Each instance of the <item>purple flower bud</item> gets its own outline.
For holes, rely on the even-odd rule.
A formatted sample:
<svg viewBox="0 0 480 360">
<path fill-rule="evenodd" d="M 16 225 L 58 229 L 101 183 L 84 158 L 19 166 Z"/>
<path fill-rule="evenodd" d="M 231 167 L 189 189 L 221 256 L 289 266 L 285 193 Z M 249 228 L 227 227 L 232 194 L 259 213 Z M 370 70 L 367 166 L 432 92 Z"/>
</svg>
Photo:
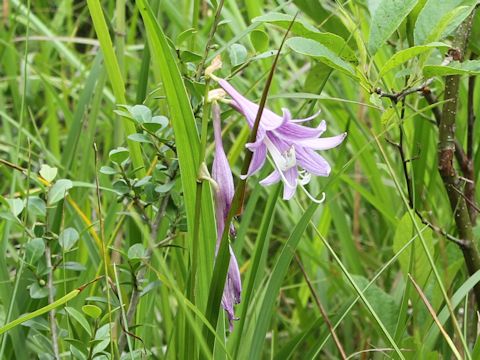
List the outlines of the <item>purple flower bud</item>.
<svg viewBox="0 0 480 360">
<path fill-rule="evenodd" d="M 234 193 L 234 186 L 232 173 L 222 143 L 220 117 L 220 107 L 215 101 L 212 105 L 215 146 L 215 153 L 212 171 L 212 176 L 217 184 L 217 188 L 215 192 L 215 210 L 217 230 L 217 237 L 215 254 L 217 254 L 220 243 L 225 226 L 225 222 L 230 209 Z M 234 313 L 234 305 L 240 303 L 242 289 L 240 272 L 236 258 L 231 247 L 229 246 L 230 255 L 231 255 L 227 277 L 221 303 L 227 314 L 230 326 L 230 333 L 233 329 L 233 320 L 237 319 Z M 229 232 L 234 233 L 233 223 Z"/>
</svg>

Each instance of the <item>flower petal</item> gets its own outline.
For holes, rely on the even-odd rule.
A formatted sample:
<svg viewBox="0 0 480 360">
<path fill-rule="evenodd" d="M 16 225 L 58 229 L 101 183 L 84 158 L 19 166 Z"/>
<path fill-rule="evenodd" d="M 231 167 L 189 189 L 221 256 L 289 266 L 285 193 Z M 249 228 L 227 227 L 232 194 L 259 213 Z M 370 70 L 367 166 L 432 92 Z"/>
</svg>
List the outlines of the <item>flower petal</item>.
<svg viewBox="0 0 480 360">
<path fill-rule="evenodd" d="M 250 127 L 253 127 L 259 108 L 259 106 L 246 98 L 242 95 L 230 84 L 226 80 L 222 79 L 218 79 L 219 84 L 230 96 L 234 100 L 230 105 L 240 112 L 246 117 Z M 264 108 L 260 122 L 261 126 L 268 130 L 272 130 L 277 128 L 282 125 L 285 121 L 285 119 L 276 114 L 267 108 Z"/>
<path fill-rule="evenodd" d="M 297 181 L 298 173 L 296 167 L 287 170 L 283 173 L 285 178 L 288 182 L 287 184 L 284 180 L 284 187 L 283 198 L 284 200 L 288 200 L 292 198 L 295 193 L 297 185 Z"/>
<path fill-rule="evenodd" d="M 296 147 L 297 161 L 299 166 L 311 173 L 318 176 L 329 176 L 331 168 L 327 161 L 320 155 L 314 151 L 308 148 Z"/>
<path fill-rule="evenodd" d="M 286 123 L 279 128 L 275 129 L 274 131 L 276 135 L 284 139 L 292 140 L 315 139 L 319 137 L 326 129 L 326 124 L 324 120 L 322 120 L 318 127 L 314 128 L 300 125 L 290 122 Z"/>
<path fill-rule="evenodd" d="M 243 175 L 241 175 L 241 178 L 244 179 L 247 177 L 251 176 L 257 172 L 264 164 L 266 159 L 267 153 L 266 145 L 262 143 L 261 145 L 253 149 L 253 156 L 247 174 Z"/>
<path fill-rule="evenodd" d="M 265 178 L 259 182 L 262 186 L 268 186 L 279 182 L 281 178 L 280 173 L 276 170 L 275 170 Z"/>
<path fill-rule="evenodd" d="M 308 139 L 300 140 L 296 143 L 302 147 L 306 147 L 315 150 L 327 150 L 335 147 L 341 144 L 345 138 L 347 134 L 343 132 L 343 134 L 331 137 L 320 138 L 314 139 Z"/>
</svg>

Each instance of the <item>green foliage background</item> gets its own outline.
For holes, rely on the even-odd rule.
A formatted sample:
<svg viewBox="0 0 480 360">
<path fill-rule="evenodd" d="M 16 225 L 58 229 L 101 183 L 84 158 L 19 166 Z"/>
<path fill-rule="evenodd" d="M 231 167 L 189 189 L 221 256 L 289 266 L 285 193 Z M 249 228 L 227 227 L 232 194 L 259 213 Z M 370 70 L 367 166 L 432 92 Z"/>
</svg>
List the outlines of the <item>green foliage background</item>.
<svg viewBox="0 0 480 360">
<path fill-rule="evenodd" d="M 10 359 L 114 359 L 166 358 L 273 359 L 399 358 L 403 359 L 480 358 L 474 289 L 480 279 L 478 268 L 466 268 L 464 240 L 475 250 L 480 236 L 476 223 L 478 192 L 474 186 L 480 168 L 479 127 L 475 119 L 480 99 L 475 78 L 480 72 L 480 21 L 474 0 L 334 0 L 153 1 L 143 0 L 32 1 L 4 0 L 0 31 L 0 320 L 0 358 Z M 297 13 L 274 74 L 266 106 L 278 113 L 286 106 L 297 119 L 322 111 L 312 125 L 325 118 L 329 137 L 345 131 L 349 134 L 341 147 L 322 153 L 332 166 L 330 178 L 314 178 L 308 188 L 312 194 L 326 193 L 326 202 L 316 205 L 300 190 L 290 202 L 281 200 L 281 187 L 261 187 L 257 182 L 270 172 L 271 165 L 248 181 L 244 212 L 234 220 L 238 235 L 231 241 L 240 265 L 244 289 L 233 332 L 229 334 L 224 312 L 214 313 L 219 307 L 209 301 L 222 292 L 210 282 L 225 275 L 213 272 L 216 234 L 211 185 L 196 183 L 200 163 L 212 164 L 213 136 L 211 127 L 202 129 L 202 121 L 211 119 L 204 94 L 216 84 L 206 83 L 201 71 L 219 54 L 224 67 L 215 74 L 226 78 L 251 100 L 259 101 L 278 46 Z M 446 121 L 445 104 L 452 101 L 444 91 L 452 79 L 459 79 L 454 134 L 456 186 L 468 210 L 471 238 L 462 238 L 454 214 L 439 168 L 439 122 Z M 235 177 L 238 181 L 250 130 L 242 117 L 222 104 L 223 140 Z M 471 33 L 465 49 L 458 48 L 459 27 Z"/>
</svg>

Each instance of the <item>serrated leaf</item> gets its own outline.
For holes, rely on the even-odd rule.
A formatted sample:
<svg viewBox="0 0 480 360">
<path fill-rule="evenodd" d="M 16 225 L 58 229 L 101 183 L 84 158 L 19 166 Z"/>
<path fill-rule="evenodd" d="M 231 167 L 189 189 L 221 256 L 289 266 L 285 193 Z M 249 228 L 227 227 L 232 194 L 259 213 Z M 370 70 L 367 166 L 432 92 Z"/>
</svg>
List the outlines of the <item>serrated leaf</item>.
<svg viewBox="0 0 480 360">
<path fill-rule="evenodd" d="M 247 57 L 247 51 L 245 47 L 243 45 L 239 44 L 232 44 L 229 49 L 228 51 L 230 60 L 232 67 L 234 67 L 244 63 L 246 61 Z"/>
<path fill-rule="evenodd" d="M 447 44 L 439 42 L 429 43 L 430 44 L 416 46 L 399 51 L 387 60 L 381 69 L 379 73 L 379 77 L 381 77 L 390 71 L 398 66 L 403 64 L 414 57 L 431 50 L 435 48 L 442 49 L 444 50 L 450 48 Z"/>
<path fill-rule="evenodd" d="M 42 164 L 39 172 L 42 177 L 49 182 L 52 182 L 55 178 L 57 176 L 58 170 L 56 167 L 50 167 L 50 166 L 46 164 Z"/>
<path fill-rule="evenodd" d="M 122 163 L 124 161 L 128 158 L 129 154 L 129 150 L 124 147 L 119 147 L 115 149 L 114 149 L 109 152 L 109 156 L 110 160 L 118 164 Z"/>
<path fill-rule="evenodd" d="M 343 60 L 329 49 L 318 42 L 313 40 L 299 37 L 294 37 L 286 40 L 286 45 L 290 47 L 294 51 L 314 58 L 334 69 L 336 69 L 347 75 L 351 77 L 356 78 L 355 70 L 353 66 L 349 63 Z"/>
<path fill-rule="evenodd" d="M 54 184 L 49 190 L 48 195 L 48 205 L 52 205 L 63 199 L 67 194 L 69 189 L 73 188 L 73 182 L 67 179 L 58 179 Z"/>
<path fill-rule="evenodd" d="M 446 66 L 440 65 L 426 65 L 423 70 L 423 73 L 426 78 L 437 76 L 460 75 L 480 75 L 480 60 L 467 60 L 461 63 L 459 62 L 452 62 Z"/>
<path fill-rule="evenodd" d="M 68 307 L 65 307 L 65 311 L 85 330 L 88 334 L 88 335 L 92 337 L 91 328 L 87 320 L 83 314 L 79 311 L 74 308 L 70 307 L 66 306 Z"/>
<path fill-rule="evenodd" d="M 60 246 L 65 250 L 63 251 L 69 251 L 75 244 L 79 239 L 79 235 L 76 229 L 69 227 L 71 228 L 65 228 L 59 236 L 59 242 Z"/>
<path fill-rule="evenodd" d="M 375 8 L 375 11 L 371 20 L 370 33 L 368 43 L 368 49 L 372 57 L 377 51 L 390 37 L 400 25 L 414 7 L 418 0 L 381 0 Z"/>
<path fill-rule="evenodd" d="M 479 1 L 477 0 L 428 0 L 418 16 L 415 24 L 414 35 L 415 44 L 419 45 L 428 42 L 436 41 L 443 38 L 453 31 L 468 15 L 472 9 L 470 8 Z"/>
<path fill-rule="evenodd" d="M 102 314 L 102 310 L 97 306 L 88 304 L 89 305 L 86 305 L 82 306 L 82 311 L 87 315 L 94 319 L 98 319 L 101 315 Z"/>
</svg>

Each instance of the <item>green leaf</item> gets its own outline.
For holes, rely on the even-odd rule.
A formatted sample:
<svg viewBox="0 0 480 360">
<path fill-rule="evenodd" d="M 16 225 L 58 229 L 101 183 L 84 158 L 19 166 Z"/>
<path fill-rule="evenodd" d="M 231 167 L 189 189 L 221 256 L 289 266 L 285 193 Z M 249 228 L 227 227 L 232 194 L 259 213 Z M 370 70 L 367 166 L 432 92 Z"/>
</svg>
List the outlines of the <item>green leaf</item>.
<svg viewBox="0 0 480 360">
<path fill-rule="evenodd" d="M 55 178 L 57 176 L 58 170 L 56 167 L 50 167 L 50 166 L 46 164 L 42 164 L 39 172 L 42 177 L 49 182 L 52 182 Z"/>
<path fill-rule="evenodd" d="M 445 66 L 441 65 L 426 65 L 423 70 L 424 76 L 428 78 L 436 76 L 461 75 L 480 75 L 480 60 L 468 60 L 461 63 L 456 61 L 449 64 Z"/>
<path fill-rule="evenodd" d="M 399 307 L 396 303 L 395 298 L 376 285 L 372 283 L 364 293 L 365 296 L 384 324 L 386 328 L 390 333 L 394 333 L 398 316 Z M 362 276 L 352 275 L 359 288 L 363 289 L 368 286 L 369 280 Z"/>
<path fill-rule="evenodd" d="M 34 299 L 40 299 L 44 298 L 48 296 L 48 289 L 44 286 L 39 285 L 36 281 L 30 285 L 29 292 L 31 298 Z"/>
<path fill-rule="evenodd" d="M 172 181 L 165 184 L 162 184 L 155 187 L 155 192 L 160 193 L 166 193 L 170 191 L 173 187 L 175 185 L 175 181 Z"/>
<path fill-rule="evenodd" d="M 349 63 L 343 60 L 325 46 L 316 41 L 299 37 L 294 37 L 286 40 L 286 45 L 290 47 L 294 51 L 314 58 L 334 69 L 341 71 L 341 72 L 354 78 L 356 78 L 355 70 L 353 66 Z"/>
<path fill-rule="evenodd" d="M 79 239 L 79 235 L 77 231 L 73 228 L 69 227 L 64 230 L 63 231 L 59 236 L 59 243 L 61 247 L 62 247 L 64 251 L 69 251 L 75 244 Z"/>
<path fill-rule="evenodd" d="M 55 184 L 49 189 L 48 196 L 48 205 L 52 205 L 56 203 L 61 200 L 63 200 L 66 195 L 67 194 L 69 189 L 73 187 L 73 182 L 67 179 L 60 179 L 55 182 Z"/>
<path fill-rule="evenodd" d="M 102 310 L 97 306 L 93 305 L 85 305 L 83 306 L 82 307 L 82 311 L 87 315 L 94 319 L 98 319 L 101 315 L 102 314 Z"/>
<path fill-rule="evenodd" d="M 14 216 L 18 217 L 24 208 L 25 204 L 23 200 L 18 198 L 13 198 L 15 199 L 6 199 L 7 203 L 8 202 L 10 209 L 10 210 Z"/>
<path fill-rule="evenodd" d="M 357 63 L 358 59 L 355 53 L 341 36 L 331 33 L 325 32 L 321 32 L 313 26 L 299 18 L 296 18 L 290 32 L 296 36 L 306 38 L 317 41 L 343 59 L 350 62 Z M 264 22 L 273 24 L 287 30 L 293 19 L 293 15 L 272 12 L 255 18 L 254 17 L 253 22 Z"/>
<path fill-rule="evenodd" d="M 65 311 L 87 332 L 89 336 L 92 336 L 91 329 L 91 328 L 87 320 L 83 314 L 74 308 L 70 307 L 66 306 L 68 307 L 65 307 Z"/>
<path fill-rule="evenodd" d="M 147 106 L 143 105 L 134 105 L 129 109 L 132 116 L 134 120 L 141 124 L 146 121 L 150 121 L 152 117 L 152 113 L 150 109 Z"/>
<path fill-rule="evenodd" d="M 175 43 L 178 46 L 185 42 L 189 39 L 195 34 L 197 33 L 197 30 L 193 28 L 190 28 L 180 33 L 177 37 Z"/>
<path fill-rule="evenodd" d="M 128 136 L 128 139 L 135 142 L 144 143 L 151 143 L 151 142 L 150 138 L 146 135 L 144 134 L 136 133 Z"/>
<path fill-rule="evenodd" d="M 228 52 L 229 52 L 229 56 L 232 67 L 234 67 L 242 64 L 246 61 L 247 57 L 247 52 L 246 48 L 242 45 L 240 44 L 232 44 L 229 49 Z"/>
<path fill-rule="evenodd" d="M 269 43 L 269 38 L 267 34 L 263 30 L 255 29 L 250 33 L 249 37 L 252 44 L 256 51 L 261 53 L 267 51 Z"/>
<path fill-rule="evenodd" d="M 38 216 L 45 216 L 46 214 L 46 205 L 44 200 L 36 196 L 32 196 L 28 198 L 28 210 L 31 215 Z"/>
<path fill-rule="evenodd" d="M 414 35 L 415 44 L 420 45 L 429 42 L 436 41 L 445 37 L 455 29 L 468 15 L 471 11 L 473 6 L 479 1 L 477 0 L 428 0 L 419 14 L 415 24 Z"/>
<path fill-rule="evenodd" d="M 143 259 L 145 256 L 145 249 L 143 245 L 144 244 L 138 243 L 133 245 L 128 249 L 128 251 L 127 255 L 129 260 L 134 260 Z"/>
<path fill-rule="evenodd" d="M 119 147 L 115 149 L 114 149 L 109 152 L 109 156 L 110 160 L 118 164 L 122 163 L 124 161 L 129 157 L 129 150 L 123 147 Z"/>
<path fill-rule="evenodd" d="M 119 172 L 115 169 L 111 167 L 107 166 L 102 166 L 99 171 L 100 171 L 100 173 L 108 175 L 113 175 L 118 173 Z"/>
<path fill-rule="evenodd" d="M 26 257 L 27 264 L 28 263 L 33 264 L 39 259 L 42 257 L 45 251 L 45 244 L 43 239 L 41 238 L 35 238 L 31 240 L 25 245 Z"/>
<path fill-rule="evenodd" d="M 154 133 L 163 128 L 167 127 L 169 122 L 167 117 L 163 116 L 155 116 L 149 121 L 147 121 L 143 123 L 143 127 L 149 131 Z"/>
<path fill-rule="evenodd" d="M 414 7 L 418 0 L 381 0 L 379 4 L 375 8 L 375 12 L 372 17 L 368 45 L 368 49 L 372 57 L 377 51 L 390 37 Z"/>
<path fill-rule="evenodd" d="M 430 44 L 416 46 L 399 51 L 387 60 L 381 69 L 379 73 L 379 77 L 381 77 L 396 67 L 403 64 L 414 57 L 431 50 L 437 48 L 443 50 L 450 48 L 447 44 L 439 42 L 429 43 Z"/>
<path fill-rule="evenodd" d="M 420 286 L 423 286 L 426 282 L 431 272 L 427 256 L 423 248 L 420 243 L 420 239 L 417 239 L 413 241 L 408 249 L 404 250 L 399 256 L 398 260 L 402 271 L 405 277 L 410 273 L 414 274 L 414 277 Z M 413 237 L 417 237 L 417 233 L 409 213 L 407 212 L 402 217 L 397 226 L 393 241 L 393 249 L 396 254 L 406 243 L 408 243 Z M 434 254 L 434 247 L 432 234 L 432 230 L 429 228 L 423 231 L 423 236 L 429 249 L 430 253 Z M 421 225 L 421 221 L 416 217 L 417 224 Z"/>
</svg>

